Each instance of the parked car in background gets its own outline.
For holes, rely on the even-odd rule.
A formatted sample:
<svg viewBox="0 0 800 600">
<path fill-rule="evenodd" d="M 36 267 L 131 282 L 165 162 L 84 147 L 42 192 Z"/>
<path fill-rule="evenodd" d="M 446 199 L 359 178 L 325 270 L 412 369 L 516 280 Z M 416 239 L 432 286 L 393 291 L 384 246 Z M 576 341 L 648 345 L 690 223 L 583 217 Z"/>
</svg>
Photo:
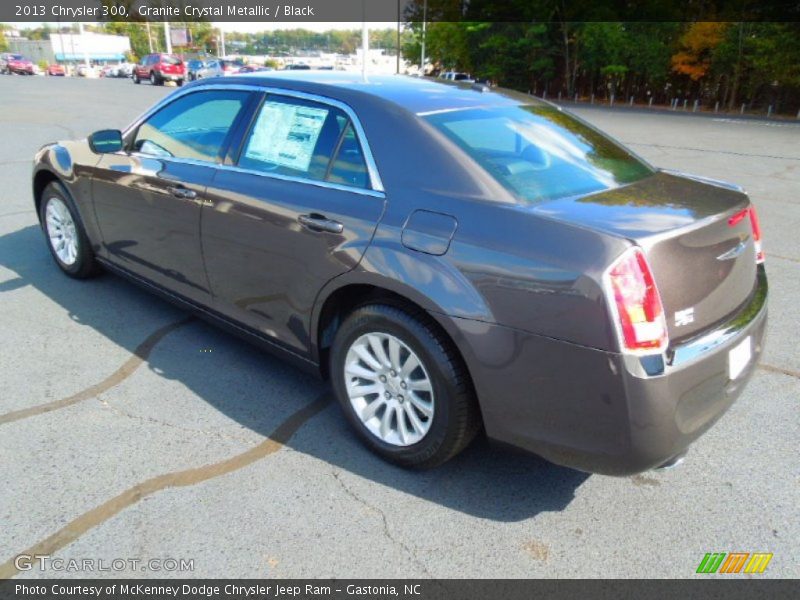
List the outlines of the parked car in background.
<svg viewBox="0 0 800 600">
<path fill-rule="evenodd" d="M 121 63 L 106 65 L 101 72 L 105 73 L 102 76 L 114 78 L 126 78 L 131 76 L 133 67 L 131 63 L 125 62 Z"/>
<path fill-rule="evenodd" d="M 126 61 L 118 65 L 117 76 L 121 78 L 126 78 L 131 77 L 135 64 Z"/>
<path fill-rule="evenodd" d="M 201 59 L 191 59 L 186 62 L 186 77 L 188 81 L 193 81 L 197 79 L 197 75 L 200 70 L 204 68 L 205 64 L 205 61 Z"/>
<path fill-rule="evenodd" d="M 213 58 L 205 61 L 203 68 L 199 69 L 197 73 L 196 79 L 227 76 L 232 75 L 237 73 L 241 66 L 238 62 L 226 59 Z"/>
<path fill-rule="evenodd" d="M 247 64 L 238 69 L 237 73 L 243 74 L 246 73 L 260 72 L 273 71 L 274 68 L 256 64 Z"/>
<path fill-rule="evenodd" d="M 186 75 L 186 66 L 182 60 L 177 56 L 172 54 L 156 53 L 145 56 L 133 69 L 132 78 L 134 83 L 138 84 L 142 81 L 148 81 L 153 85 L 162 85 L 167 81 L 173 81 L 179 86 L 183 85 Z"/>
<path fill-rule="evenodd" d="M 35 71 L 33 62 L 20 54 L 5 53 L 0 61 L 0 70 L 6 74 L 34 75 Z"/>
<path fill-rule="evenodd" d="M 101 129 L 87 139 L 46 145 L 35 156 L 32 186 L 36 212 L 55 263 L 68 277 L 86 278 L 101 266 L 161 293 L 180 305 L 332 381 L 334 392 L 349 423 L 367 446 L 387 460 L 409 467 L 430 467 L 444 462 L 466 447 L 477 432 L 584 471 L 623 475 L 676 464 L 693 441 L 709 429 L 742 393 L 762 355 L 767 316 L 767 282 L 759 222 L 749 196 L 736 185 L 653 168 L 617 142 L 558 107 L 525 94 L 495 88 L 487 90 L 417 78 L 314 71 L 246 76 L 211 85 L 199 81 L 166 97 L 123 131 Z M 734 450 L 749 440 L 731 439 L 725 442 Z"/>
<path fill-rule="evenodd" d="M 439 75 L 439 78 L 449 81 L 454 81 L 466 83 L 473 83 L 474 79 L 469 74 L 465 73 L 449 71 L 448 72 L 444 72 Z"/>
<path fill-rule="evenodd" d="M 57 64 L 49 64 L 45 72 L 47 76 L 66 76 L 66 71 L 63 65 Z"/>
<path fill-rule="evenodd" d="M 284 66 L 284 70 L 310 70 L 311 68 L 310 66 L 304 63 L 295 63 L 291 64 L 288 64 Z"/>
<path fill-rule="evenodd" d="M 100 77 L 103 69 L 95 65 L 80 64 L 77 68 L 76 73 L 78 77 L 93 78 Z"/>
</svg>

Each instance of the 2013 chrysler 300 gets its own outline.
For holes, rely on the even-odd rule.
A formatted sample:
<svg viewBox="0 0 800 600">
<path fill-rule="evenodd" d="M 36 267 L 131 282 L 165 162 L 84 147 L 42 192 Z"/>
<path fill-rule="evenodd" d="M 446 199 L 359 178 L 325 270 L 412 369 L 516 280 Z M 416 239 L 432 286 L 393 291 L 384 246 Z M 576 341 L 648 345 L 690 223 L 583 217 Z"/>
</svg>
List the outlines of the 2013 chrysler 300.
<svg viewBox="0 0 800 600">
<path fill-rule="evenodd" d="M 440 464 L 462 450 L 483 426 L 489 437 L 536 453 L 556 463 L 592 472 L 626 474 L 675 463 L 691 443 L 717 420 L 741 392 L 761 354 L 766 318 L 766 283 L 758 220 L 746 193 L 732 185 L 653 169 L 614 141 L 555 106 L 512 92 L 399 77 L 371 77 L 368 82 L 344 73 L 293 73 L 206 80 L 175 91 L 122 132 L 104 129 L 84 140 L 47 145 L 36 154 L 33 183 L 36 208 L 54 259 L 65 274 L 82 279 L 102 267 L 127 276 L 214 321 L 329 378 L 348 420 L 369 448 L 400 465 L 424 467 Z"/>
</svg>

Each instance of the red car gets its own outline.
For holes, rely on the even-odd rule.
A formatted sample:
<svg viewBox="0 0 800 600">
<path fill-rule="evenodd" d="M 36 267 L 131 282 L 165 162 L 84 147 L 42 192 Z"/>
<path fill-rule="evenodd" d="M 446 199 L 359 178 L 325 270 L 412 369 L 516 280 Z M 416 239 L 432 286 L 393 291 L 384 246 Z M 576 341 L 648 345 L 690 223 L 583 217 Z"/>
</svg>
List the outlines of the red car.
<svg viewBox="0 0 800 600">
<path fill-rule="evenodd" d="M 51 76 L 65 76 L 66 74 L 65 70 L 63 66 L 58 64 L 49 64 L 46 70 L 46 75 Z"/>
<path fill-rule="evenodd" d="M 133 69 L 132 78 L 134 83 L 138 84 L 143 80 L 148 80 L 153 85 L 163 85 L 165 81 L 173 81 L 179 86 L 183 85 L 186 74 L 186 68 L 184 62 L 177 56 L 170 54 L 157 53 L 145 56 Z"/>
<path fill-rule="evenodd" d="M 18 54 L 4 54 L 0 63 L 3 72 L 9 74 L 32 75 L 34 74 L 34 68 L 33 63 L 22 55 Z"/>
</svg>

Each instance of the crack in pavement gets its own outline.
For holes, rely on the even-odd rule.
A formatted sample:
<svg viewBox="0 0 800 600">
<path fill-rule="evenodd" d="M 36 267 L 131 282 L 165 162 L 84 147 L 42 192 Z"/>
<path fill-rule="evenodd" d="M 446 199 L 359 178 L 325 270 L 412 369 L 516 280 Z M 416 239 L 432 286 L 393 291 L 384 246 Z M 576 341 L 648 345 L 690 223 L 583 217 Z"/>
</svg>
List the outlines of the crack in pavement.
<svg viewBox="0 0 800 600">
<path fill-rule="evenodd" d="M 15 216 L 26 214 L 34 215 L 35 214 L 33 210 L 29 209 L 30 210 L 26 210 L 0 214 L 0 218 Z M 1 166 L 4 163 L 0 163 Z"/>
<path fill-rule="evenodd" d="M 50 536 L 42 540 L 0 565 L 0 580 L 13 578 L 19 571 L 15 563 L 16 556 L 51 555 L 67 546 L 92 529 L 104 523 L 124 510 L 145 498 L 167 488 L 192 486 L 241 469 L 282 449 L 289 440 L 303 425 L 329 405 L 329 393 L 327 390 L 311 402 L 294 412 L 257 446 L 224 460 L 202 466 L 155 476 L 129 488 L 102 504 L 86 512 L 74 519 Z"/>
<path fill-rule="evenodd" d="M 113 373 L 100 382 L 67 397 L 51 402 L 7 413 L 0 415 L 0 425 L 6 424 L 67 407 L 92 398 L 118 385 L 133 374 L 148 358 L 153 349 L 167 334 L 192 321 L 192 317 L 188 317 L 162 327 L 154 332 L 139 345 L 128 360 Z"/>
<path fill-rule="evenodd" d="M 340 473 L 337 469 L 333 468 L 331 472 L 334 478 L 339 484 L 343 491 L 355 501 L 363 505 L 368 509 L 377 513 L 382 520 L 384 536 L 394 544 L 403 549 L 412 560 L 425 574 L 429 578 L 433 577 L 425 565 L 416 555 L 414 550 L 401 540 L 395 537 L 390 530 L 386 514 L 379 508 L 371 504 L 365 500 L 348 487 L 344 481 L 339 477 Z"/>
<path fill-rule="evenodd" d="M 758 368 L 769 372 L 781 374 L 800 379 L 800 372 L 763 363 L 757 365 Z"/>
<path fill-rule="evenodd" d="M 799 263 L 800 263 L 800 259 L 796 258 L 779 255 L 773 253 L 769 253 L 769 257 L 771 258 L 775 258 L 792 262 Z"/>
<path fill-rule="evenodd" d="M 236 441 L 251 446 L 255 445 L 253 439 L 242 436 L 232 435 L 210 430 L 206 430 L 179 426 L 150 416 L 142 416 L 133 414 L 113 405 L 106 401 L 100 400 L 103 405 L 117 415 L 122 417 L 127 418 L 141 422 L 160 426 L 191 434 L 198 434 L 220 440 L 231 441 Z"/>
</svg>

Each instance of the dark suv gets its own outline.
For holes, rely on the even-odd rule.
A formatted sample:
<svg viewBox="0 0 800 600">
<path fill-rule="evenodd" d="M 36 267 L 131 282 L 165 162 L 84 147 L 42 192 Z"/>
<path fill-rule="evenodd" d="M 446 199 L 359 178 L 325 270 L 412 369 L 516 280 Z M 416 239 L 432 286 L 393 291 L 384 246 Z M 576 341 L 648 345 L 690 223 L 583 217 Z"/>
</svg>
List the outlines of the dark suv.
<svg viewBox="0 0 800 600">
<path fill-rule="evenodd" d="M 163 85 L 165 81 L 174 81 L 178 86 L 182 86 L 186 76 L 186 67 L 184 63 L 180 58 L 173 54 L 155 53 L 146 56 L 134 67 L 132 77 L 134 83 L 138 84 L 143 80 L 149 80 L 152 85 Z"/>
</svg>

